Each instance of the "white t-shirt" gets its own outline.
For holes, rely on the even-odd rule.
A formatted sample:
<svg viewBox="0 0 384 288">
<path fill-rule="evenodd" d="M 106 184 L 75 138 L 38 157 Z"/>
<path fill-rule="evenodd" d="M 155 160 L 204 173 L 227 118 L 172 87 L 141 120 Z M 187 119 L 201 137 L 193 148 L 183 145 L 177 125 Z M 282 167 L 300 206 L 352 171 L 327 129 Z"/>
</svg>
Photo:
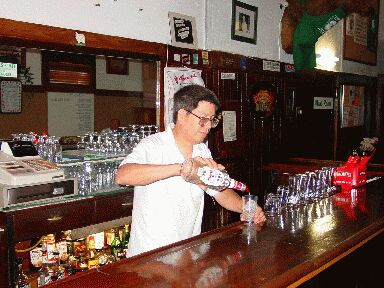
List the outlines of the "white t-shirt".
<svg viewBox="0 0 384 288">
<path fill-rule="evenodd" d="M 157 181 L 148 185 L 134 187 L 134 198 L 130 239 L 128 249 L 128 256 L 132 256 L 200 234 L 204 203 L 204 191 L 196 185 L 185 181 L 180 175 Z M 166 131 L 151 135 L 143 139 L 124 160 L 121 165 L 127 163 L 150 164 L 165 164 L 184 163 L 184 158 L 179 150 L 174 138 L 171 127 L 167 127 Z M 202 143 L 193 146 L 192 157 L 197 157 L 212 158 L 210 151 L 206 144 Z M 213 189 L 209 194 L 212 196 L 216 193 Z"/>
</svg>

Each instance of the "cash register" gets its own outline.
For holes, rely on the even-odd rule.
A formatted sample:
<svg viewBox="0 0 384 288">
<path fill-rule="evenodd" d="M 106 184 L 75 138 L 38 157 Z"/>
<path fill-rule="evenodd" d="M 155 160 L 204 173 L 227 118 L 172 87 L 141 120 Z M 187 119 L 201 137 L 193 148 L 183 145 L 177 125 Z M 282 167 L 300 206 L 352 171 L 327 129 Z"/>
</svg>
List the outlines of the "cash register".
<svg viewBox="0 0 384 288">
<path fill-rule="evenodd" d="M 77 194 L 77 187 L 75 179 L 65 179 L 64 175 L 64 171 L 55 164 L 47 161 L 40 157 L 34 145 L 31 141 L 1 141 L 0 160 L 0 208 L 15 204 L 30 202 L 40 201 L 47 198 L 62 197 L 70 195 Z"/>
</svg>

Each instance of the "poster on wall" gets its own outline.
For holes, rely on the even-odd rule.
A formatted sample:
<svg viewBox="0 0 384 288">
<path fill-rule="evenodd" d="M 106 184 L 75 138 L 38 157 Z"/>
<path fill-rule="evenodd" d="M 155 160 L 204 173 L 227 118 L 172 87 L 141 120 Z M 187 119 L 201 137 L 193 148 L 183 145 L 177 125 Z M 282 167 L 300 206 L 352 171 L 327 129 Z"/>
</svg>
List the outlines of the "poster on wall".
<svg viewBox="0 0 384 288">
<path fill-rule="evenodd" d="M 48 92 L 48 132 L 50 135 L 63 136 L 79 136 L 94 130 L 94 94 L 82 93 L 74 93 Z"/>
<path fill-rule="evenodd" d="M 178 14 L 180 13 L 169 12 L 169 21 L 171 36 L 171 44 L 177 47 L 188 48 L 192 48 L 197 49 L 198 47 L 196 28 L 195 18 L 186 15 Z"/>
<path fill-rule="evenodd" d="M 341 123 L 341 128 L 360 126 L 364 125 L 364 101 L 365 103 L 364 86 L 343 85 L 341 93 L 341 118 L 342 116 Z"/>
<path fill-rule="evenodd" d="M 224 142 L 236 141 L 237 140 L 236 127 L 236 111 L 222 111 L 223 127 L 223 138 Z"/>
<path fill-rule="evenodd" d="M 173 96 L 178 90 L 187 85 L 196 84 L 204 86 L 204 82 L 201 76 L 201 70 L 185 68 L 175 67 L 165 67 L 164 70 L 164 106 L 164 122 L 165 126 L 166 126 L 173 122 L 173 103 L 174 99 Z"/>
</svg>

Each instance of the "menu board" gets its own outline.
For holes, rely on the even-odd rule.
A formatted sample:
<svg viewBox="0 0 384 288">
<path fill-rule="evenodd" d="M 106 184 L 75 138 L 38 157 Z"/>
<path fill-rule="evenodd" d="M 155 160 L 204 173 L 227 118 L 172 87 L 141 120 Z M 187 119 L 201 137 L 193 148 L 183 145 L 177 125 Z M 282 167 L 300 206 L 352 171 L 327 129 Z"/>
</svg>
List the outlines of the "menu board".
<svg viewBox="0 0 384 288">
<path fill-rule="evenodd" d="M 65 136 L 78 136 L 94 130 L 94 94 L 82 93 L 72 93 L 50 92 L 48 94 L 48 132 L 50 135 Z"/>
<path fill-rule="evenodd" d="M 0 97 L 1 99 L 1 105 L 0 105 L 2 114 L 3 113 L 20 113 L 21 111 L 21 103 L 22 87 L 22 83 L 18 80 L 8 80 L 4 81 L 1 81 L 0 87 L 1 89 Z"/>
</svg>

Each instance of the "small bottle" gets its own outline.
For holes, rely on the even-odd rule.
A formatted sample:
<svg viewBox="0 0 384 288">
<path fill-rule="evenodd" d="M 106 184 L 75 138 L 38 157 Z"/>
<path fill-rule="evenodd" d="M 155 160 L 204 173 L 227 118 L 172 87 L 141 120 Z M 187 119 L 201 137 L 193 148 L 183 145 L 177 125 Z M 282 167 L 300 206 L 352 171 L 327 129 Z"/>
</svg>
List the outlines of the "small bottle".
<svg viewBox="0 0 384 288">
<path fill-rule="evenodd" d="M 231 178 L 226 171 L 222 171 L 215 169 L 209 167 L 204 164 L 194 160 L 195 159 L 189 159 L 184 162 L 181 168 L 181 176 L 187 181 L 198 185 L 202 184 L 207 186 L 212 189 L 221 191 L 227 188 L 248 192 L 249 192 L 249 188 L 245 184 L 235 180 Z"/>
<path fill-rule="evenodd" d="M 20 257 L 17 261 L 17 275 L 15 281 L 15 287 L 18 288 L 30 288 L 29 278 L 24 274 L 22 266 L 22 260 Z"/>
</svg>

